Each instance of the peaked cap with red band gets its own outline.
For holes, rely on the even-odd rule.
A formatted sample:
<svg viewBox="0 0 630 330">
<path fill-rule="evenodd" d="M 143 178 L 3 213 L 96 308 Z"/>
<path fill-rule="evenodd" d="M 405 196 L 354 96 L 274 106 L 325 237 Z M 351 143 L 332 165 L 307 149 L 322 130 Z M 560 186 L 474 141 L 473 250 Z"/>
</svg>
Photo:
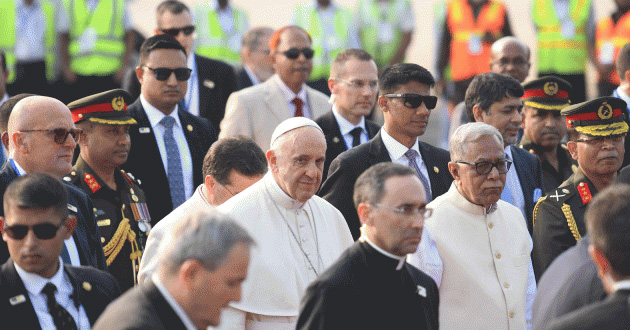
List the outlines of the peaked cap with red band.
<svg viewBox="0 0 630 330">
<path fill-rule="evenodd" d="M 559 111 L 570 105 L 570 101 L 569 96 L 572 90 L 572 87 L 570 83 L 560 78 L 553 76 L 546 76 L 541 78 L 531 81 L 523 85 L 524 90 L 524 94 L 522 98 L 524 105 L 537 109 L 544 110 L 552 110 Z"/>
<path fill-rule="evenodd" d="M 71 111 L 74 123 L 79 123 L 85 120 L 99 124 L 110 125 L 129 125 L 137 123 L 135 119 L 130 116 L 127 110 L 127 106 L 132 100 L 131 95 L 126 91 L 122 89 L 116 89 L 88 96 L 72 102 L 67 105 Z"/>
<path fill-rule="evenodd" d="M 626 134 L 628 131 L 628 125 L 625 121 L 626 106 L 626 102 L 619 98 L 607 96 L 569 106 L 562 110 L 561 114 L 566 117 L 567 127 L 574 128 L 580 133 L 591 136 L 608 136 Z"/>
</svg>

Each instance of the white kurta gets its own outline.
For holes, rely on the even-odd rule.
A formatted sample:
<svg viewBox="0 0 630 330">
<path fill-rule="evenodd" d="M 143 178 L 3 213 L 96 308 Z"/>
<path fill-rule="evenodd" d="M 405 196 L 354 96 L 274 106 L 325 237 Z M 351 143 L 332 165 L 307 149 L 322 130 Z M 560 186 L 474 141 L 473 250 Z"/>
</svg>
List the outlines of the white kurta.
<svg viewBox="0 0 630 330">
<path fill-rule="evenodd" d="M 291 322 L 280 327 L 277 323 L 269 322 L 267 326 L 248 326 L 249 329 L 294 329 L 299 311 L 299 303 L 308 285 L 329 266 L 349 247 L 353 244 L 351 234 L 341 213 L 329 203 L 315 195 L 304 204 L 297 202 L 280 189 L 270 172 L 264 178 L 218 207 L 217 210 L 229 214 L 253 236 L 256 244 L 252 251 L 247 280 L 243 284 L 241 301 L 232 303 L 233 308 L 224 315 L 220 329 L 237 329 L 241 326 L 228 326 L 233 323 L 225 318 L 239 312 L 275 317 L 289 317 Z"/>
<path fill-rule="evenodd" d="M 527 329 L 526 319 L 531 319 L 528 311 L 535 294 L 535 284 L 530 256 L 532 245 L 522 214 L 516 207 L 502 201 L 498 201 L 496 210 L 487 214 L 484 207 L 471 203 L 462 196 L 453 183 L 448 192 L 433 201 L 427 206 L 434 209 L 433 216 L 426 221 L 421 242 L 417 252 L 408 257 L 409 263 L 419 268 L 432 277 L 438 285 L 440 294 L 439 321 L 441 329 L 491 329 L 495 330 L 508 329 Z"/>
</svg>

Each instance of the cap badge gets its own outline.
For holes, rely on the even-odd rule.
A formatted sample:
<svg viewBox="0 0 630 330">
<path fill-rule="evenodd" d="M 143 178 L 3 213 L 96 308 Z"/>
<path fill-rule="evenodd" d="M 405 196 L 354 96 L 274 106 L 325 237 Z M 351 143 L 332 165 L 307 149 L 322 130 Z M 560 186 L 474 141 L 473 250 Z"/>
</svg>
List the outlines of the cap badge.
<svg viewBox="0 0 630 330">
<path fill-rule="evenodd" d="M 608 103 L 604 102 L 599 108 L 597 113 L 599 118 L 603 120 L 605 120 L 611 118 L 613 115 L 613 110 L 611 106 Z"/>
<path fill-rule="evenodd" d="M 544 93 L 549 96 L 554 96 L 558 91 L 558 84 L 555 82 L 546 82 L 543 88 Z"/>
<path fill-rule="evenodd" d="M 117 96 L 119 97 L 115 97 L 111 102 L 112 108 L 116 111 L 120 111 L 124 109 L 124 98 L 121 96 Z"/>
</svg>

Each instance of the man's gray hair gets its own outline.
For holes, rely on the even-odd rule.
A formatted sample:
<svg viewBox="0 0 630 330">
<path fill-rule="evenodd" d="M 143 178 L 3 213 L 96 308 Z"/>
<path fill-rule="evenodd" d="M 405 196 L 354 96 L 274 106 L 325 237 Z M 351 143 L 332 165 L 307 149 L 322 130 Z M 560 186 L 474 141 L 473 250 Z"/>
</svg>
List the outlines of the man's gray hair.
<svg viewBox="0 0 630 330">
<path fill-rule="evenodd" d="M 230 216 L 222 214 L 217 211 L 209 210 L 210 211 L 195 212 L 187 215 L 169 235 L 168 239 L 164 241 L 166 249 L 162 251 L 162 263 L 165 271 L 170 274 L 175 274 L 184 262 L 191 259 L 198 260 L 208 271 L 213 271 L 220 267 L 222 263 L 227 257 L 233 247 L 239 243 L 243 243 L 249 246 L 256 244 L 248 232 L 233 220 Z"/>
<path fill-rule="evenodd" d="M 463 160 L 466 155 L 468 144 L 476 141 L 482 137 L 487 136 L 493 136 L 498 143 L 502 146 L 504 145 L 503 139 L 499 131 L 494 127 L 488 124 L 481 122 L 474 122 L 465 124 L 457 128 L 449 140 L 451 161 Z"/>
<path fill-rule="evenodd" d="M 251 51 L 255 51 L 259 49 L 262 44 L 267 42 L 263 37 L 269 37 L 273 34 L 274 30 L 270 27 L 266 26 L 262 26 L 256 27 L 247 30 L 243 36 L 242 41 L 242 47 L 250 49 Z"/>
</svg>

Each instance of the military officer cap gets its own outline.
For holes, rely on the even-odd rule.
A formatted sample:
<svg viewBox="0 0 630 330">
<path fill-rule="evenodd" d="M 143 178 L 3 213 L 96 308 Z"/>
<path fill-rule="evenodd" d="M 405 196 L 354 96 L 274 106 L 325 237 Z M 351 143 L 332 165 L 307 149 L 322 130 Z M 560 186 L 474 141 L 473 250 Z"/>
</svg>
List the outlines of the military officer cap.
<svg viewBox="0 0 630 330">
<path fill-rule="evenodd" d="M 524 91 L 524 95 L 522 96 L 523 104 L 530 107 L 542 110 L 554 110 L 559 111 L 570 105 L 570 101 L 569 97 L 572 87 L 570 83 L 560 78 L 552 76 L 546 76 L 541 78 L 531 81 L 523 85 Z"/>
<path fill-rule="evenodd" d="M 132 99 L 131 95 L 123 89 L 115 89 L 97 94 L 88 96 L 72 102 L 67 106 L 71 111 L 74 123 L 79 123 L 85 120 L 99 124 L 110 125 L 128 125 L 138 123 L 129 114 L 127 110 L 127 105 Z"/>
<path fill-rule="evenodd" d="M 566 117 L 567 127 L 573 128 L 580 133 L 591 136 L 607 136 L 624 134 L 628 132 L 628 125 L 625 121 L 626 102 L 618 98 L 607 96 L 569 106 L 562 110 L 561 114 Z"/>
</svg>

